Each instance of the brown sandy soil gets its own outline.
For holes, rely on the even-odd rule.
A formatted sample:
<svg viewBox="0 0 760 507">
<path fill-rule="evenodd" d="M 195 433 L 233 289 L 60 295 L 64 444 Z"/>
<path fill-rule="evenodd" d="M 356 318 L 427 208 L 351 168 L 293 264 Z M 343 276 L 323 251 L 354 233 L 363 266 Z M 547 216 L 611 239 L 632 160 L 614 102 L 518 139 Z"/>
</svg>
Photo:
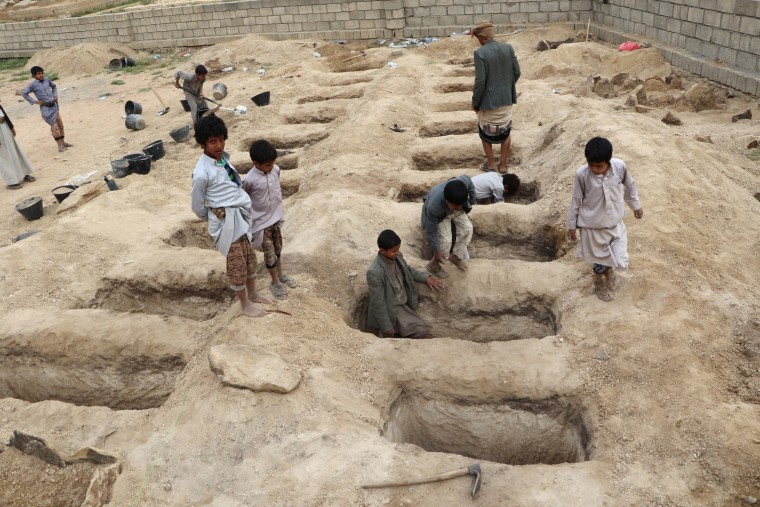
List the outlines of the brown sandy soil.
<svg viewBox="0 0 760 507">
<path fill-rule="evenodd" d="M 16 125 L 18 141 L 36 167 L 37 180 L 17 191 L 0 190 L 0 328 L 9 330 L 0 343 L 0 436 L 5 442 L 16 428 L 43 437 L 67 453 L 91 444 L 121 456 L 124 465 L 111 501 L 112 506 L 401 505 L 742 505 L 746 496 L 760 497 L 760 362 L 759 284 L 760 166 L 748 157 L 747 143 L 758 134 L 758 120 L 731 121 L 731 116 L 749 109 L 760 115 L 755 97 L 726 97 L 726 90 L 669 67 L 654 48 L 623 54 L 599 42 L 569 44 L 541 54 L 534 49 L 538 39 L 561 40 L 574 34 L 563 27 L 548 27 L 511 34 L 523 71 L 514 117 L 512 169 L 523 179 L 525 193 L 510 203 L 476 208 L 471 215 L 475 228 L 470 271 L 465 276 L 452 268 L 443 294 L 422 293 L 421 311 L 437 338 L 423 341 L 379 340 L 356 329 L 366 303 L 365 271 L 374 257 L 377 232 L 391 227 L 401 235 L 406 259 L 417 268 L 425 263 L 418 223 L 421 197 L 429 187 L 457 173 L 477 174 L 482 155 L 470 108 L 472 38 L 451 38 L 392 57 L 387 47 L 350 48 L 248 38 L 203 50 L 135 74 L 60 72 L 62 115 L 72 149 L 60 155 L 36 108 L 19 102 L 13 92 L 23 84 L 3 78 L 0 99 Z M 189 208 L 190 174 L 201 152 L 192 142 L 175 144 L 168 132 L 190 122 L 172 85 L 173 68 L 191 69 L 198 63 L 235 68 L 210 79 L 228 85 L 225 106 L 247 105 L 247 115 L 219 112 L 231 128 L 227 148 L 237 166 L 246 171 L 249 140 L 264 137 L 288 153 L 280 159 L 287 198 L 284 267 L 300 283 L 278 307 L 289 312 L 252 320 L 240 316 L 223 279 L 224 263 Z M 637 179 L 645 214 L 640 222 L 628 216 L 631 265 L 613 302 L 603 303 L 594 296 L 588 269 L 564 238 L 564 221 L 575 171 L 583 161 L 583 144 L 594 135 L 608 136 Z M 222 386 L 209 369 L 207 355 L 212 344 L 252 344 L 280 355 L 304 377 L 291 394 L 254 393 Z M 117 180 L 122 190 L 104 193 L 60 215 L 51 189 L 89 171 L 109 171 L 109 155 L 132 152 L 163 138 L 167 155 L 149 173 Z M 363 490 L 362 483 L 434 475 L 481 462 L 485 480 L 476 502 L 469 499 L 469 478 L 406 488 Z M 19 500 L 40 489 L 56 495 L 50 473 L 5 451 L 0 457 L 15 478 L 3 493 Z M 44 218 L 28 223 L 12 207 L 34 194 L 45 197 Z M 640 113 L 624 105 L 633 86 L 656 75 L 647 85 L 652 110 Z M 723 101 L 699 112 L 682 96 L 698 83 Z M 124 100 L 142 103 L 147 128 L 132 132 L 124 128 Z M 594 74 L 606 79 L 628 72 L 609 99 L 592 92 Z M 257 109 L 248 98 L 266 89 L 272 92 L 271 105 Z M 172 108 L 163 117 L 149 82 Z M 670 110 L 682 119 L 682 127 L 659 121 Z M 32 230 L 38 234 L 13 244 L 15 236 Z M 257 281 L 267 291 L 268 276 Z"/>
</svg>

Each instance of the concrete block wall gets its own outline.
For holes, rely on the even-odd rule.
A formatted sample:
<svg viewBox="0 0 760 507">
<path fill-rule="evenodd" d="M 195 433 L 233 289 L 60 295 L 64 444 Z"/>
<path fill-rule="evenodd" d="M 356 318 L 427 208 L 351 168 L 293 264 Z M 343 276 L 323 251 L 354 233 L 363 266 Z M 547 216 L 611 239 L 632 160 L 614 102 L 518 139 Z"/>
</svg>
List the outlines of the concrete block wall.
<svg viewBox="0 0 760 507">
<path fill-rule="evenodd" d="M 663 53 L 672 64 L 746 92 L 760 95 L 760 0 L 502 0 L 291 0 L 241 0 L 229 2 L 157 8 L 123 13 L 20 23 L 0 23 L 0 58 L 29 56 L 39 49 L 90 42 L 113 42 L 126 44 L 136 49 L 199 46 L 226 42 L 251 33 L 266 35 L 275 39 L 387 39 L 404 37 L 445 36 L 465 30 L 483 19 L 492 20 L 499 32 L 526 25 L 566 21 L 580 24 L 593 18 L 596 37 L 613 42 L 646 37 L 663 48 Z"/>
<path fill-rule="evenodd" d="M 454 32 L 461 32 L 485 19 L 493 23 L 498 27 L 521 26 L 554 22 L 589 20 L 592 15 L 592 0 L 538 0 L 516 1 L 468 0 L 403 0 L 404 16 L 406 23 L 403 35 L 407 37 L 447 36 Z"/>
<path fill-rule="evenodd" d="M 317 38 L 368 39 L 400 36 L 404 25 L 402 0 L 359 0 L 347 2 L 332 0 L 246 0 L 244 1 L 157 8 L 124 13 L 19 23 L 4 23 L 0 32 L 0 57 L 29 56 L 40 49 L 56 46 L 69 46 L 87 42 L 113 42 L 127 44 L 136 49 L 202 45 L 227 41 L 236 37 L 253 33 L 267 34 L 280 38 Z"/>
<path fill-rule="evenodd" d="M 633 34 L 640 34 L 657 42 L 684 50 L 700 59 L 737 68 L 749 73 L 760 73 L 760 0 L 673 0 L 669 1 L 653 0 L 594 0 L 594 22 L 615 31 Z"/>
</svg>

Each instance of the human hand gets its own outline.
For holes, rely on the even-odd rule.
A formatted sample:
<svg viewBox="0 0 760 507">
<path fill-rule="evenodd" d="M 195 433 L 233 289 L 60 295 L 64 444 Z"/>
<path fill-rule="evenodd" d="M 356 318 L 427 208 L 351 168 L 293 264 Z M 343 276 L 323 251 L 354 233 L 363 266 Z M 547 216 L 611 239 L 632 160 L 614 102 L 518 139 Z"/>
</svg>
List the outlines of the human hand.
<svg viewBox="0 0 760 507">
<path fill-rule="evenodd" d="M 577 239 L 576 230 L 574 229 L 568 229 L 568 238 L 572 241 L 576 241 Z"/>
<path fill-rule="evenodd" d="M 11 128 L 11 131 L 14 138 L 16 136 L 16 132 L 14 127 L 12 130 Z"/>
<path fill-rule="evenodd" d="M 643 207 L 636 210 L 634 210 L 634 215 L 636 219 L 641 219 L 643 216 Z"/>
<path fill-rule="evenodd" d="M 38 100 L 34 103 L 38 105 L 43 105 L 44 103 L 44 101 L 40 100 Z"/>
<path fill-rule="evenodd" d="M 181 87 L 179 83 L 180 82 L 175 82 L 174 84 L 176 88 L 180 89 Z"/>
<path fill-rule="evenodd" d="M 58 98 L 57 96 L 53 98 L 55 99 L 52 101 L 57 103 L 58 102 Z"/>
<path fill-rule="evenodd" d="M 472 106 L 472 110 L 477 113 L 478 111 L 479 113 L 479 108 L 478 108 L 474 106 Z"/>
<path fill-rule="evenodd" d="M 444 263 L 448 260 L 448 256 L 444 253 L 439 251 L 435 252 L 434 259 L 440 263 Z"/>
<path fill-rule="evenodd" d="M 445 285 L 443 281 L 437 278 L 430 276 L 429 275 L 425 282 L 426 286 L 432 290 L 436 290 L 439 291 L 445 288 Z"/>
</svg>

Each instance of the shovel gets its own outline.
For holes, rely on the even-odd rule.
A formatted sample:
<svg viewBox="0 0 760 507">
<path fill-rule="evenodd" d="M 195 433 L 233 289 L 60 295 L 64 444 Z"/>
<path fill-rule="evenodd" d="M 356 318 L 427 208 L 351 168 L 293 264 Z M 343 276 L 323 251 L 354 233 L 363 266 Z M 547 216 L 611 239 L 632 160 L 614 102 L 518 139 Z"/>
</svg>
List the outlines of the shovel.
<svg viewBox="0 0 760 507">
<path fill-rule="evenodd" d="M 208 112 L 213 113 L 218 110 L 223 110 L 233 112 L 239 114 L 245 114 L 248 110 L 246 106 L 241 105 L 237 105 L 234 109 L 230 108 L 222 107 L 222 104 L 213 99 L 204 96 L 203 99 L 216 105 L 217 107 Z M 200 95 L 184 87 L 181 89 L 187 92 L 196 97 L 200 97 Z"/>
<path fill-rule="evenodd" d="M 149 82 L 149 84 L 150 88 L 156 96 L 161 104 L 164 108 L 164 109 L 158 112 L 157 111 L 157 116 L 160 116 L 168 113 L 169 111 L 169 107 L 165 105 L 165 104 L 161 98 L 155 90 Z"/>
<path fill-rule="evenodd" d="M 414 478 L 404 479 L 396 481 L 389 481 L 380 483 L 368 484 L 363 485 L 362 488 L 368 489 L 371 488 L 381 488 L 405 486 L 438 482 L 469 475 L 473 477 L 473 481 L 471 493 L 472 498 L 476 497 L 480 489 L 482 481 L 482 471 L 479 463 L 475 463 L 466 468 L 430 477 Z"/>
</svg>

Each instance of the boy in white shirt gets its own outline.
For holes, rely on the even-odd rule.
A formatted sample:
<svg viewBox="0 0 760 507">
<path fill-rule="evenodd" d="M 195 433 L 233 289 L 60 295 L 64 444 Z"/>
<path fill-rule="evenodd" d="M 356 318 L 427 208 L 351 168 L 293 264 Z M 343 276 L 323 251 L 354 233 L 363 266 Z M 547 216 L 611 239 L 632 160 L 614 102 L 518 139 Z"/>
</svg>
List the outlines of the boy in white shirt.
<svg viewBox="0 0 760 507">
<path fill-rule="evenodd" d="M 616 285 L 613 269 L 618 268 L 627 270 L 629 261 L 627 249 L 627 230 L 623 220 L 625 213 L 624 202 L 632 209 L 637 220 L 643 218 L 643 209 L 639 201 L 636 183 L 624 161 L 612 157 L 612 145 L 608 139 L 594 136 L 586 145 L 585 152 L 587 163 L 576 171 L 571 204 L 567 219 L 568 238 L 573 241 L 577 239 L 576 228 L 581 229 L 579 252 L 579 257 L 592 264 L 595 294 L 602 300 L 607 301 L 614 299 L 613 291 Z"/>
<path fill-rule="evenodd" d="M 482 205 L 500 202 L 504 202 L 504 196 L 514 194 L 518 191 L 520 184 L 520 178 L 513 174 L 501 174 L 495 171 L 489 171 L 482 174 L 472 177 L 472 182 L 475 188 L 475 192 L 477 203 Z"/>
</svg>

